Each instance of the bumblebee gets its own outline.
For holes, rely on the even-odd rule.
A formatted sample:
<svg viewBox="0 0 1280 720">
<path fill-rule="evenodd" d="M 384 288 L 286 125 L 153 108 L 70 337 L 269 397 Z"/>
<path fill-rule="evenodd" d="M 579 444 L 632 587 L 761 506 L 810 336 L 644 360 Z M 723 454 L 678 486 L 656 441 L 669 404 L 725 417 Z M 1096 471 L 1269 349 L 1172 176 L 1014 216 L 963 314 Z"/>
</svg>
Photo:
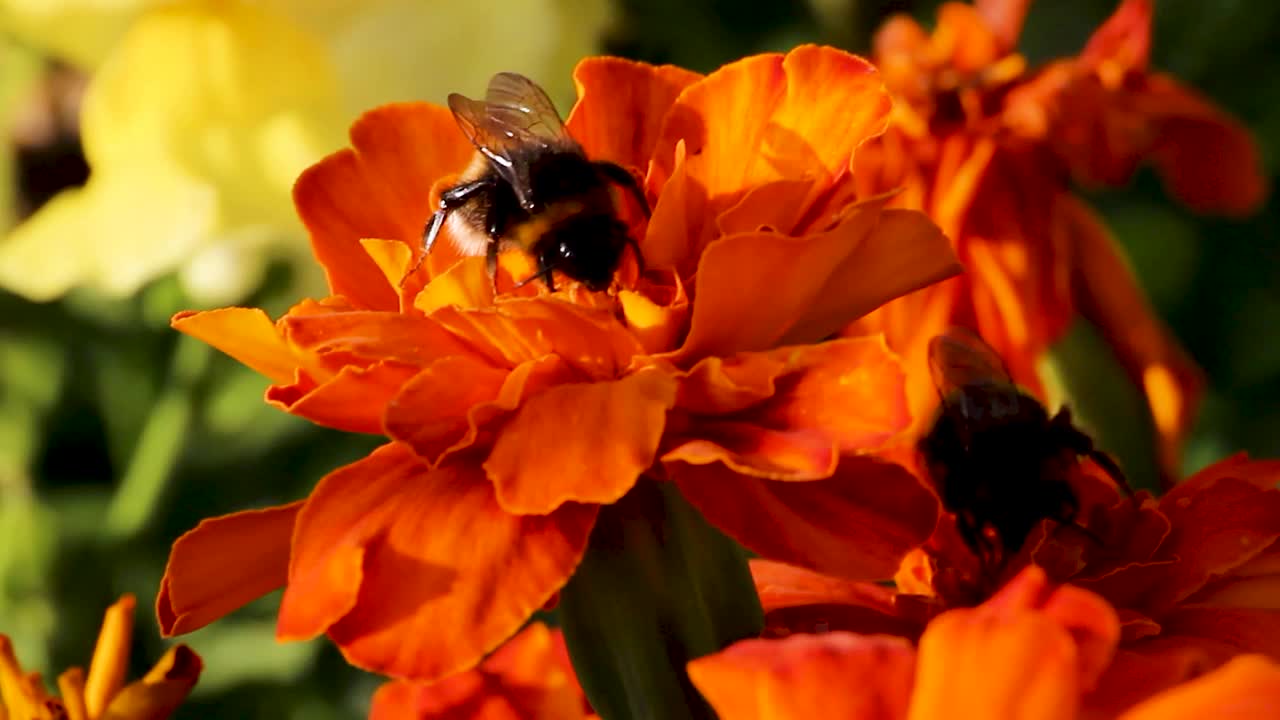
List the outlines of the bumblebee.
<svg viewBox="0 0 1280 720">
<path fill-rule="evenodd" d="M 554 292 L 553 272 L 557 271 L 595 291 L 607 289 L 627 247 L 631 247 L 643 273 L 643 258 L 625 223 L 619 219 L 611 186 L 623 187 L 648 216 L 649 206 L 640 185 L 628 170 L 614 163 L 590 160 L 569 133 L 550 99 L 538 85 L 520 74 L 505 72 L 492 77 L 483 102 L 452 93 L 447 102 L 460 128 L 477 152 L 457 184 L 441 193 L 439 207 L 425 226 L 423 241 L 425 252 L 429 254 L 445 223 L 456 247 L 463 255 L 486 256 L 486 267 L 495 289 L 498 252 L 516 247 L 530 254 L 536 263 L 536 273 L 517 284 L 518 288 L 539 277 Z"/>
<path fill-rule="evenodd" d="M 929 368 L 943 401 L 931 430 L 919 441 L 918 448 L 946 509 L 955 514 L 960 535 L 988 571 L 998 571 L 1008 558 L 1019 551 L 1034 528 L 1045 518 L 1076 528 L 1098 542 L 1098 538 L 1074 521 L 1081 507 L 1069 480 L 1071 469 L 1085 456 L 1097 463 L 1128 496 L 1133 494 L 1119 466 L 1110 456 L 1095 447 L 1093 439 L 1075 426 L 1066 406 L 1051 416 L 1041 402 L 1016 387 L 997 353 L 975 334 L 956 329 L 932 339 L 929 346 Z"/>
</svg>

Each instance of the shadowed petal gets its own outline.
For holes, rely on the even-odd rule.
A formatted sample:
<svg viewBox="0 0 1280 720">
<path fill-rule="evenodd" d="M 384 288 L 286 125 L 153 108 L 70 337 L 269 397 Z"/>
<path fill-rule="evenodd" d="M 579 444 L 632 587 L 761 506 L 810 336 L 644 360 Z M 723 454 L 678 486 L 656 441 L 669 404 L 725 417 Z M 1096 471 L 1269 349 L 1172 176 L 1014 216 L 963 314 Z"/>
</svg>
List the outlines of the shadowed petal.
<svg viewBox="0 0 1280 720">
<path fill-rule="evenodd" d="M 195 686 L 203 667 L 200 657 L 185 645 L 178 645 L 169 649 L 149 672 L 141 679 L 126 686 L 112 698 L 101 718 L 105 720 L 161 719 L 170 717 Z"/>
<path fill-rule="evenodd" d="M 277 632 L 281 639 L 302 639 L 327 631 L 353 665 L 395 677 L 430 680 L 471 666 L 508 637 L 563 585 L 581 558 L 595 515 L 595 508 L 571 504 L 546 517 L 519 517 L 506 514 L 497 506 L 492 487 L 473 465 L 458 463 L 432 470 L 403 445 L 391 444 L 323 479 L 299 514 L 294 535 L 294 549 Z"/>
<path fill-rule="evenodd" d="M 892 577 L 903 555 L 926 540 L 936 525 L 938 509 L 936 497 L 913 475 L 898 465 L 864 457 L 845 457 L 829 479 L 806 482 L 775 482 L 737 474 L 720 463 L 699 466 L 676 462 L 666 464 L 671 477 L 679 483 L 682 493 L 711 523 L 763 557 L 855 579 L 880 579 Z"/>
<path fill-rule="evenodd" d="M 666 414 L 675 402 L 676 381 L 669 373 L 656 369 L 647 369 L 615 381 L 565 384 L 550 388 L 524 402 L 500 435 L 483 467 L 496 489 L 498 502 L 507 512 L 542 515 L 568 502 L 608 504 L 623 496 L 635 483 L 642 472 L 652 464 L 666 424 Z"/>
<path fill-rule="evenodd" d="M 1119 720 L 1199 720 L 1210 717 L 1223 720 L 1250 720 L 1272 716 L 1280 706 L 1280 663 L 1254 654 L 1237 658 L 1218 670 L 1158 695 L 1123 714 Z"/>
<path fill-rule="evenodd" d="M 906 717 L 915 666 L 915 654 L 909 642 L 898 638 L 837 632 L 815 635 L 797 635 L 779 640 L 744 640 L 720 652 L 688 663 L 689 677 L 723 720 L 811 720 L 817 718 L 844 718 L 862 720 L 899 720 Z"/>
<path fill-rule="evenodd" d="M 423 103 L 390 104 L 365 113 L 350 129 L 353 148 L 339 151 L 304 171 L 292 190 L 299 215 L 310 233 L 315 255 L 326 271 L 332 291 L 367 309 L 397 310 L 399 306 L 397 291 L 359 243 L 364 238 L 398 239 L 416 248 L 421 244 L 423 229 L 435 206 L 430 194 L 434 181 L 464 168 L 474 152 L 447 109 Z M 446 268 L 457 255 L 441 243 L 444 252 L 429 261 L 433 267 Z"/>
<path fill-rule="evenodd" d="M 702 77 L 697 73 L 669 65 L 658 66 L 612 57 L 594 57 L 583 59 L 573 71 L 579 99 L 565 124 L 591 159 L 612 161 L 628 168 L 646 172 L 661 129 L 662 121 L 682 90 Z"/>
<path fill-rule="evenodd" d="M 169 636 L 190 632 L 218 619 L 253 600 L 285 584 L 295 517 L 304 502 L 297 502 L 261 510 L 250 510 L 205 520 L 174 542 L 156 602 L 158 621 L 162 635 Z"/>
<path fill-rule="evenodd" d="M 803 632 L 811 633 L 843 630 L 863 634 L 883 633 L 915 640 L 923 628 L 918 619 L 905 616 L 895 608 L 895 591 L 888 587 L 865 581 L 857 581 L 818 573 L 802 568 L 767 560 L 751 559 L 750 567 L 766 618 L 765 635 L 784 635 Z"/>
<path fill-rule="evenodd" d="M 426 720 L 432 718 L 449 718 L 459 720 L 517 719 L 522 720 L 583 720 L 587 715 L 585 699 L 574 675 L 560 630 L 552 630 L 535 621 L 488 657 L 475 669 L 451 676 L 435 683 L 390 682 L 380 687 L 373 697 L 370 720 Z"/>
</svg>

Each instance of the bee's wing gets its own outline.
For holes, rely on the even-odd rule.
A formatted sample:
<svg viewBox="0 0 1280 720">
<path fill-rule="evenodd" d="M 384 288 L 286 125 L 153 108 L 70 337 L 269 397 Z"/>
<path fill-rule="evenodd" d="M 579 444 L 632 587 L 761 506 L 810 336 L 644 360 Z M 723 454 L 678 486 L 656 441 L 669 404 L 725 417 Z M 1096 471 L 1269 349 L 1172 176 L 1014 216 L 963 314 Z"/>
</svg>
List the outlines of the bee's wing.
<svg viewBox="0 0 1280 720">
<path fill-rule="evenodd" d="M 1019 392 L 999 355 L 974 332 L 961 328 L 953 328 L 936 336 L 929 343 L 929 364 L 934 383 L 942 399 L 945 411 L 959 414 L 962 419 L 976 420 L 1014 415 L 1018 412 Z"/>
<path fill-rule="evenodd" d="M 477 149 L 489 159 L 500 176 L 512 185 L 522 202 L 529 198 L 528 160 L 541 151 L 581 152 L 580 146 L 569 134 L 551 100 L 541 88 L 528 78 L 516 73 L 504 72 L 494 76 L 490 82 L 484 101 L 477 101 L 455 93 L 449 96 L 448 103 L 460 128 Z"/>
</svg>

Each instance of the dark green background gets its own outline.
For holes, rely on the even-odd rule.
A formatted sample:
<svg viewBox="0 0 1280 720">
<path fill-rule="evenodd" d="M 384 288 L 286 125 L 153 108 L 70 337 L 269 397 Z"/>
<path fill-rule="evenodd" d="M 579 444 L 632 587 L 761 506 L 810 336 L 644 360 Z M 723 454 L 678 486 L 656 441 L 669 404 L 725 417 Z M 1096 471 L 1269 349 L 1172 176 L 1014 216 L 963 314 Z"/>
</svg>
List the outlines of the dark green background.
<svg viewBox="0 0 1280 720">
<path fill-rule="evenodd" d="M 260 400 L 263 379 L 228 359 L 167 329 L 168 314 L 186 306 L 175 281 L 163 279 L 129 300 L 109 301 L 83 293 L 39 306 L 0 293 L 0 431 L 8 449 L 27 447 L 34 494 L 10 486 L 0 497 L 0 629 L 15 636 L 27 662 L 47 671 L 88 661 L 102 609 L 123 591 L 135 592 L 141 605 L 131 677 L 138 677 L 163 650 L 150 607 L 171 541 L 206 516 L 302 497 L 322 474 L 365 453 L 377 440 L 325 431 L 265 407 Z M 1211 378 L 1210 395 L 1186 456 L 1189 470 L 1241 449 L 1260 456 L 1280 456 L 1280 346 L 1279 207 L 1273 198 L 1257 216 L 1241 221 L 1197 217 L 1171 203 L 1148 171 L 1126 189 L 1089 195 L 1125 246 L 1154 303 Z M 197 693 L 178 717 L 309 718 L 360 717 L 377 679 L 349 668 L 325 641 L 277 646 L 271 636 L 276 595 L 189 638 L 209 665 Z M 930 25 L 934 3 L 848 3 L 820 18 L 804 3 L 728 0 L 627 0 L 606 48 L 614 53 L 706 71 L 745 54 L 817 40 L 865 51 L 872 30 L 888 11 L 910 11 Z M 1280 128 L 1280 63 L 1273 38 L 1280 37 L 1280 5 L 1262 0 L 1215 3 L 1169 0 L 1158 3 L 1154 65 L 1208 94 L 1254 129 L 1274 186 Z M 1059 351 L 1078 409 L 1139 482 L 1151 479 L 1149 425 L 1140 399 L 1090 328 L 1080 326 Z M 1114 6 L 1107 0 L 1058 0 L 1033 6 L 1021 49 L 1035 61 L 1074 53 Z M 285 295 L 288 268 L 276 268 L 254 302 L 278 313 L 294 299 Z M 45 166 L 36 177 L 57 176 L 66 166 Z"/>
</svg>

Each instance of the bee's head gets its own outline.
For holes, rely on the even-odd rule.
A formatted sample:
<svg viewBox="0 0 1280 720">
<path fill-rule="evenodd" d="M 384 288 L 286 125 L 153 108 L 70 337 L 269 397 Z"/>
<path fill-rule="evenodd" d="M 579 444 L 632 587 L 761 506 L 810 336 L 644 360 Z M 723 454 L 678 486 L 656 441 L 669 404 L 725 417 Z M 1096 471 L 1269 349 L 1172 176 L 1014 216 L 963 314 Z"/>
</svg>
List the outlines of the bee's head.
<svg viewBox="0 0 1280 720">
<path fill-rule="evenodd" d="M 596 291 L 607 289 L 620 262 L 622 253 L 628 242 L 627 227 L 611 215 L 603 214 L 579 215 L 558 224 L 542 240 L 536 254 L 540 270 L 550 268 L 584 284 L 589 290 Z"/>
</svg>

